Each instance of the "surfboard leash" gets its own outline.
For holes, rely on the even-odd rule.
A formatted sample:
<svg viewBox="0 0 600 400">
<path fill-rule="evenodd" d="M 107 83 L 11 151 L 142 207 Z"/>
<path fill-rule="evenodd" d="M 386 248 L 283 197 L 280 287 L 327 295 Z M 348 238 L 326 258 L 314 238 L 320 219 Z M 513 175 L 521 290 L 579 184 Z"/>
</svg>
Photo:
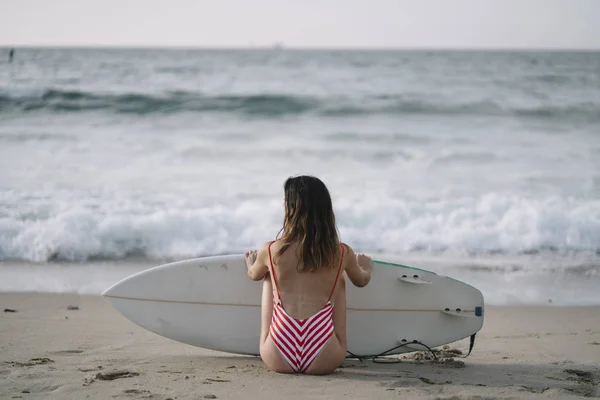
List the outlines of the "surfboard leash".
<svg viewBox="0 0 600 400">
<path fill-rule="evenodd" d="M 400 363 L 401 359 L 395 360 L 384 359 L 387 361 L 378 360 L 379 357 L 384 357 L 388 353 L 399 348 L 409 345 L 420 345 L 426 348 L 432 355 L 434 361 L 437 361 L 438 359 L 433 349 L 421 342 L 416 340 L 412 340 L 414 341 L 403 343 L 397 346 L 387 350 L 377 355 L 373 356 L 360 356 L 356 355 L 348 350 L 347 349 L 347 353 L 353 358 L 357 359 L 361 362 L 367 359 L 371 359 L 373 363 L 389 364 Z M 476 333 L 470 336 L 469 352 L 464 356 L 454 356 L 457 358 L 467 358 L 471 353 L 474 347 Z"/>
<path fill-rule="evenodd" d="M 471 334 L 470 339 L 469 350 L 467 354 L 463 357 L 459 357 L 462 358 L 467 358 L 471 353 L 474 347 L 475 341 L 476 333 L 472 335 Z"/>
<path fill-rule="evenodd" d="M 359 356 L 354 354 L 348 350 L 347 351 L 352 357 L 357 359 L 361 362 L 366 359 L 371 359 L 375 363 L 392 363 L 390 364 L 396 363 L 400 363 L 402 360 L 391 360 L 387 359 L 386 361 L 378 360 L 379 357 L 383 357 L 388 353 L 399 348 L 409 345 L 415 345 L 415 344 L 423 346 L 430 352 L 435 360 L 437 360 L 437 357 L 434 352 L 430 347 L 419 341 L 414 340 L 411 342 L 406 342 L 385 351 L 377 355 L 373 356 Z"/>
</svg>

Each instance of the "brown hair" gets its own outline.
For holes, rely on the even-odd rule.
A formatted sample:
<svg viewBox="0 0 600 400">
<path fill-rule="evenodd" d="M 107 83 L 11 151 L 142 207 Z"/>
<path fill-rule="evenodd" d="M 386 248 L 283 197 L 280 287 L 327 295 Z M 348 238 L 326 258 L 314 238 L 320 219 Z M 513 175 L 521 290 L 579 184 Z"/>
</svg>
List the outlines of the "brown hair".
<svg viewBox="0 0 600 400">
<path fill-rule="evenodd" d="M 284 184 L 285 213 L 283 226 L 277 236 L 281 235 L 281 246 L 274 257 L 279 258 L 293 242 L 298 241 L 300 250 L 297 268 L 298 272 L 315 271 L 319 269 L 334 267 L 340 246 L 330 194 L 324 183 L 316 177 L 310 176 L 289 177 Z M 299 267 L 300 263 L 304 265 Z"/>
</svg>

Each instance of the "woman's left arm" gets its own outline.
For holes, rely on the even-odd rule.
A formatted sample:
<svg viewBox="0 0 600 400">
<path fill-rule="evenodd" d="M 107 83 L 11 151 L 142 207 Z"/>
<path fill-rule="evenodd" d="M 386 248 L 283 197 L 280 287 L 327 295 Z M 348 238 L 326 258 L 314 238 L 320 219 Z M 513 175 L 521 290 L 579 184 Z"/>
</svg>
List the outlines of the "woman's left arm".
<svg viewBox="0 0 600 400">
<path fill-rule="evenodd" d="M 251 280 L 258 281 L 263 279 L 269 271 L 269 261 L 268 248 L 269 242 L 266 242 L 258 251 L 252 250 L 245 253 L 245 257 L 248 269 L 248 275 Z"/>
</svg>

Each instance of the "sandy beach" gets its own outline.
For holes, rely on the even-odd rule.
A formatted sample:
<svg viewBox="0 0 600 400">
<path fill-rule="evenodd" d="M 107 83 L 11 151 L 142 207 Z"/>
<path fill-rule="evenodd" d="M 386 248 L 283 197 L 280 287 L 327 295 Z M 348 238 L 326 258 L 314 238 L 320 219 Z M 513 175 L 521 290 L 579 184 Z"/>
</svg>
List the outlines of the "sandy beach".
<svg viewBox="0 0 600 400">
<path fill-rule="evenodd" d="M 478 334 L 473 353 L 466 359 L 454 358 L 455 362 L 438 363 L 420 359 L 420 352 L 401 356 L 401 363 L 383 364 L 366 361 L 348 360 L 332 375 L 321 377 L 276 374 L 267 370 L 259 358 L 238 356 L 201 349 L 171 341 L 140 328 L 128 321 L 98 296 L 27 294 L 6 294 L 0 294 L 0 305 L 4 311 L 0 315 L 0 398 L 47 399 L 104 399 L 108 398 L 197 399 L 208 398 L 231 399 L 376 398 L 491 399 L 600 397 L 600 307 L 486 307 L 484 328 Z M 469 340 L 463 340 L 448 347 L 466 352 Z"/>
</svg>

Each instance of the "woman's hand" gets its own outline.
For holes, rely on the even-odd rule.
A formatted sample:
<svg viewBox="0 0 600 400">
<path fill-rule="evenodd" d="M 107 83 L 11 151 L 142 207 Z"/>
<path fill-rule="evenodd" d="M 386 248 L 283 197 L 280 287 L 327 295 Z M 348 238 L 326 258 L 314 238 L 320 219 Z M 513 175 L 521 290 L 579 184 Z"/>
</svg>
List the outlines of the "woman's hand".
<svg viewBox="0 0 600 400">
<path fill-rule="evenodd" d="M 362 253 L 356 255 L 356 257 L 358 265 L 365 269 L 365 270 L 370 271 L 372 268 L 372 258 Z"/>
<path fill-rule="evenodd" d="M 250 268 L 255 262 L 257 258 L 258 251 L 256 250 L 250 250 L 245 253 L 245 258 L 247 266 L 247 268 Z"/>
<path fill-rule="evenodd" d="M 372 263 L 372 258 L 362 253 L 356 254 L 350 246 L 344 244 L 348 250 L 348 259 L 345 267 L 345 271 L 348 277 L 353 284 L 358 287 L 363 287 L 367 285 L 371 279 Z"/>
<path fill-rule="evenodd" d="M 265 261 L 267 251 L 268 251 L 266 243 L 260 250 L 252 250 L 248 251 L 244 254 L 248 270 L 247 271 L 249 278 L 255 281 L 262 280 L 266 275 L 268 271 L 268 265 Z"/>
</svg>

